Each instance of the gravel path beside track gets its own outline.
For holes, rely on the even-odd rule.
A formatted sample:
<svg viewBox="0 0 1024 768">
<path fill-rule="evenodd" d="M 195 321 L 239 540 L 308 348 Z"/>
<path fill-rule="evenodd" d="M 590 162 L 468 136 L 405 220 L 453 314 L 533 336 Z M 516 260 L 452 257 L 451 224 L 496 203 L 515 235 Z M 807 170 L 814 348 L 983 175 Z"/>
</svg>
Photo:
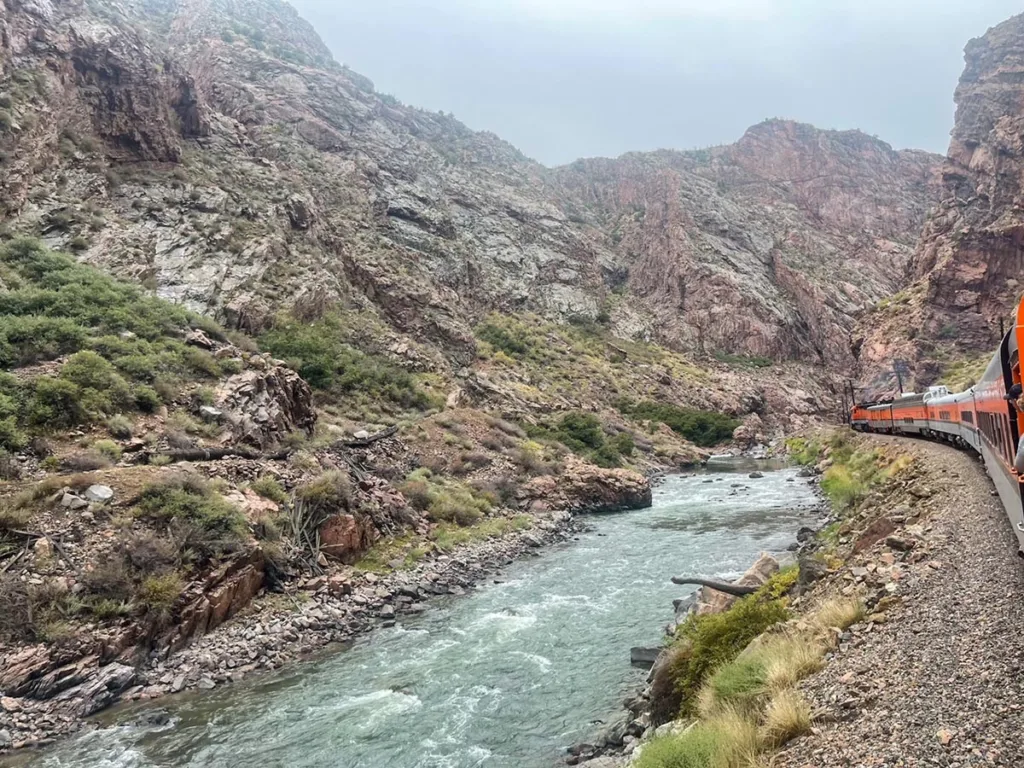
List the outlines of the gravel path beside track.
<svg viewBox="0 0 1024 768">
<path fill-rule="evenodd" d="M 777 768 L 846 768 L 936 766 L 958 767 L 992 765 L 1024 767 L 1024 561 L 1018 558 L 1015 537 L 981 464 L 969 454 L 938 444 L 894 438 L 875 438 L 920 456 L 928 469 L 924 480 L 934 493 L 924 504 L 933 509 L 924 521 L 927 560 L 909 568 L 897 584 L 902 603 L 889 611 L 886 623 L 870 626 L 860 625 L 823 671 L 802 684 L 815 712 L 824 716 L 815 725 L 815 732 L 791 744 L 779 758 Z"/>
</svg>

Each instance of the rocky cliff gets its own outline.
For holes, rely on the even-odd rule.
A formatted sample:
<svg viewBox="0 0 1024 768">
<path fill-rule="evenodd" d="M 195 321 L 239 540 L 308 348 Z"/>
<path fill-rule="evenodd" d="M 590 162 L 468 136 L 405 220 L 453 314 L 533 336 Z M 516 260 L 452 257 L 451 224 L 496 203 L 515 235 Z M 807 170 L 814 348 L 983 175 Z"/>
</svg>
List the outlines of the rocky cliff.
<svg viewBox="0 0 1024 768">
<path fill-rule="evenodd" d="M 714 355 L 742 355 L 844 366 L 852 364 L 849 337 L 853 314 L 900 288 L 903 272 L 937 185 L 937 158 L 921 151 L 894 151 L 885 143 L 856 131 L 822 131 L 806 125 L 772 119 L 750 129 L 736 144 L 694 152 L 661 152 L 609 160 L 580 161 L 555 173 L 562 188 L 591 212 L 590 225 L 607 233 L 624 268 L 629 269 L 630 313 L 640 307 L 665 341 Z"/>
<path fill-rule="evenodd" d="M 876 391 L 892 391 L 893 379 L 885 375 L 893 359 L 906 359 L 912 374 L 910 386 L 926 385 L 943 378 L 960 387 L 970 383 L 983 357 L 990 356 L 999 339 L 1000 320 L 1008 327 L 1019 295 L 1024 225 L 1022 182 L 1024 159 L 1024 16 L 1015 16 L 966 45 L 966 66 L 955 95 L 957 110 L 948 156 L 941 170 L 941 198 L 929 216 L 908 269 L 909 287 L 863 318 L 860 334 L 863 340 L 862 363 L 865 383 L 875 377 Z"/>
<path fill-rule="evenodd" d="M 9 230 L 42 235 L 50 246 L 73 249 L 85 259 L 253 334 L 268 328 L 282 309 L 313 318 L 329 306 L 349 315 L 358 345 L 414 369 L 449 374 L 476 359 L 474 329 L 486 312 L 534 312 L 557 323 L 572 318 L 603 319 L 613 336 L 660 342 L 696 358 L 749 358 L 847 366 L 852 315 L 895 290 L 933 194 L 936 157 L 899 151 L 857 132 L 830 132 L 776 120 L 752 128 L 736 145 L 689 153 L 662 152 L 546 169 L 491 134 L 473 132 L 449 115 L 416 110 L 375 92 L 371 81 L 335 63 L 313 30 L 280 0 L 152 0 L 116 3 L 109 0 L 0 0 L 0 163 L 0 199 Z M 749 386 L 725 373 L 708 386 L 704 400 Z M 830 394 L 825 376 L 816 378 L 813 397 L 822 407 Z"/>
</svg>

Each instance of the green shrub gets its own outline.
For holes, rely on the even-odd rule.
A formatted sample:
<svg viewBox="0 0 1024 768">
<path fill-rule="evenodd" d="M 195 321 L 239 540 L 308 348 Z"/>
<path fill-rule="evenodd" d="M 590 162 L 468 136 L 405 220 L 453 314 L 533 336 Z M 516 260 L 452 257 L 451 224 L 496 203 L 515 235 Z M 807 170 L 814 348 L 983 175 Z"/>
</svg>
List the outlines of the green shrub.
<svg viewBox="0 0 1024 768">
<path fill-rule="evenodd" d="M 347 511 L 350 503 L 351 492 L 348 477 L 342 472 L 335 470 L 330 470 L 310 481 L 297 487 L 295 491 L 296 498 L 303 503 L 311 510 L 326 515 Z"/>
<path fill-rule="evenodd" d="M 133 391 L 135 404 L 137 409 L 145 413 L 151 413 L 156 411 L 162 404 L 163 400 L 154 388 L 143 385 L 137 385 Z"/>
<path fill-rule="evenodd" d="M 361 351 L 345 341 L 347 333 L 338 315 L 329 314 L 311 324 L 302 323 L 292 318 L 281 318 L 274 328 L 260 337 L 260 345 L 277 357 L 286 359 L 313 388 L 339 395 L 352 394 L 359 395 L 371 402 L 386 401 L 402 407 L 422 410 L 431 406 L 431 399 L 417 386 L 411 374 L 382 360 Z"/>
<path fill-rule="evenodd" d="M 532 349 L 532 345 L 524 333 L 514 335 L 510 330 L 490 322 L 486 322 L 476 328 L 476 337 L 488 343 L 496 349 L 500 350 L 514 357 L 522 357 L 528 355 Z"/>
<path fill-rule="evenodd" d="M 109 433 L 114 437 L 120 439 L 130 439 L 133 434 L 133 424 L 131 420 L 122 415 L 115 415 L 106 420 L 106 427 Z"/>
<path fill-rule="evenodd" d="M 802 438 L 790 438 L 786 440 L 786 446 L 790 459 L 796 463 L 803 466 L 811 466 L 817 464 L 820 460 L 823 447 L 819 441 Z"/>
<path fill-rule="evenodd" d="M 427 512 L 428 519 L 435 523 L 455 523 L 460 526 L 471 526 L 478 522 L 492 510 L 496 498 L 484 490 L 477 489 L 457 480 L 436 476 L 424 468 L 411 473 L 399 489 L 414 508 Z"/>
<path fill-rule="evenodd" d="M 0 419 L 14 418 L 14 428 L 61 429 L 106 417 L 127 410 L 154 411 L 163 400 L 172 401 L 180 388 L 170 384 L 165 399 L 155 390 L 160 382 L 188 381 L 220 375 L 221 368 L 209 353 L 186 346 L 180 339 L 186 329 L 197 325 L 218 338 L 223 336 L 214 323 L 174 305 L 144 294 L 137 287 L 117 281 L 63 254 L 49 252 L 34 240 L 19 238 L 0 244 L 0 272 L 7 290 L 0 292 L 0 366 L 12 368 L 70 355 L 57 377 L 40 376 L 14 388 L 6 379 L 0 382 Z"/>
<path fill-rule="evenodd" d="M 120 459 L 122 454 L 122 449 L 114 442 L 110 440 L 99 440 L 93 444 L 92 449 L 116 464 Z"/>
<path fill-rule="evenodd" d="M 758 759 L 759 745 L 758 730 L 756 724 L 733 712 L 725 712 L 692 727 L 680 734 L 656 738 L 645 744 L 635 764 L 635 768 L 747 768 L 764 764 Z"/>
<path fill-rule="evenodd" d="M 276 478 L 270 475 L 262 475 L 251 483 L 251 489 L 259 495 L 281 505 L 285 504 L 288 500 L 288 496 L 284 489 Z"/>
<path fill-rule="evenodd" d="M 28 442 L 26 435 L 20 430 L 14 417 L 8 417 L 0 419 L 0 448 L 5 450 L 14 452 L 22 450 L 26 446 Z"/>
<path fill-rule="evenodd" d="M 142 582 L 137 591 L 136 596 L 138 603 L 150 621 L 159 625 L 165 625 L 170 619 L 184 587 L 183 580 L 179 574 L 173 571 L 165 574 L 146 577 Z"/>
<path fill-rule="evenodd" d="M 172 532 L 181 540 L 182 548 L 193 548 L 200 557 L 216 556 L 235 549 L 248 532 L 245 519 L 239 510 L 210 488 L 209 484 L 198 478 L 186 475 L 175 477 L 147 486 L 140 495 L 135 510 L 137 515 L 153 521 L 170 525 Z"/>
<path fill-rule="evenodd" d="M 51 429 L 69 428 L 86 420 L 86 414 L 81 404 L 81 389 L 69 381 L 45 376 L 34 380 L 33 394 L 27 408 L 27 420 L 30 425 Z"/>
<path fill-rule="evenodd" d="M 792 583 L 793 575 L 791 570 L 774 577 L 756 593 L 736 601 L 728 610 L 718 614 L 692 615 L 677 629 L 676 642 L 681 644 L 681 652 L 677 654 L 670 673 L 678 692 L 682 694 L 684 711 L 692 713 L 696 704 L 696 695 L 706 680 L 722 665 L 733 660 L 756 637 L 770 627 L 789 618 L 785 600 L 772 597 L 780 590 L 780 583 Z"/>
<path fill-rule="evenodd" d="M 698 446 L 711 447 L 730 440 L 734 431 L 741 424 L 738 420 L 720 413 L 682 408 L 672 404 L 647 401 L 636 403 L 623 400 L 616 404 L 620 412 L 637 420 L 659 421 Z"/>
<path fill-rule="evenodd" d="M 620 467 L 623 449 L 628 449 L 630 453 L 634 447 L 630 435 L 620 435 L 611 440 L 607 439 L 600 420 L 593 414 L 576 411 L 565 414 L 551 427 L 543 424 L 527 426 L 526 431 L 529 436 L 540 439 L 557 441 L 575 453 L 602 467 Z"/>
<path fill-rule="evenodd" d="M 426 511 L 429 507 L 433 499 L 430 484 L 425 480 L 408 480 L 399 486 L 400 491 L 412 507 L 421 511 Z"/>
<path fill-rule="evenodd" d="M 766 368 L 773 366 L 773 361 L 769 358 L 758 356 L 737 355 L 723 352 L 717 352 L 713 355 L 718 361 L 729 364 L 755 368 Z"/>
<path fill-rule="evenodd" d="M 766 693 L 767 672 L 763 659 L 756 654 L 749 654 L 736 659 L 719 667 L 709 680 L 708 685 L 719 704 L 728 704 L 742 708 L 747 706 Z"/>
</svg>

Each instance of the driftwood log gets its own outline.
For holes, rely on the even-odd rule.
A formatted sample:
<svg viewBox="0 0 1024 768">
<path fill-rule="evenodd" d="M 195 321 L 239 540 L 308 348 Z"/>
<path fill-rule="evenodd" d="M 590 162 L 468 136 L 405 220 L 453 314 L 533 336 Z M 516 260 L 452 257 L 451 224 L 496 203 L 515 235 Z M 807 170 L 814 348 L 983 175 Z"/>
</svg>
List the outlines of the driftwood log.
<svg viewBox="0 0 1024 768">
<path fill-rule="evenodd" d="M 676 576 L 671 579 L 672 583 L 680 585 L 699 585 L 737 597 L 741 597 L 755 593 L 761 587 L 735 584 L 697 577 L 683 576 Z"/>
<path fill-rule="evenodd" d="M 364 438 L 356 439 L 345 441 L 339 441 L 334 445 L 347 448 L 360 448 L 369 446 L 379 441 L 394 435 L 399 431 L 399 427 L 396 425 Z"/>
</svg>

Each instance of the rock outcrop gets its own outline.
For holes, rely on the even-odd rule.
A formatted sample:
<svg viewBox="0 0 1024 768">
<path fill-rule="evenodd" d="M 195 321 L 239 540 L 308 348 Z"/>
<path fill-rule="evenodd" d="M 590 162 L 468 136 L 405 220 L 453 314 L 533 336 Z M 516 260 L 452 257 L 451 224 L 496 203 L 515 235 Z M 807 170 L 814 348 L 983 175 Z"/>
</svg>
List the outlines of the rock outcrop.
<svg viewBox="0 0 1024 768">
<path fill-rule="evenodd" d="M 1015 16 L 966 45 L 966 65 L 955 95 L 957 110 L 948 156 L 941 170 L 942 185 L 940 200 L 930 214 L 908 268 L 911 285 L 863 319 L 857 343 L 860 348 L 864 384 L 874 383 L 876 393 L 894 392 L 896 381 L 890 373 L 893 359 L 908 362 L 907 387 L 920 388 L 949 373 L 949 362 L 991 354 L 997 344 L 1001 320 L 1007 329 L 1012 321 L 1012 311 L 1021 295 L 1021 250 L 1024 239 L 1024 143 L 1024 16 Z"/>
<path fill-rule="evenodd" d="M 544 510 L 565 510 L 571 512 L 611 512 L 651 507 L 652 493 L 650 482 L 640 474 L 629 470 L 617 469 L 601 469 L 571 456 L 566 461 L 563 473 L 558 476 L 544 476 L 533 479 L 522 487 L 519 492 L 521 504 L 535 511 Z"/>
<path fill-rule="evenodd" d="M 216 405 L 230 425 L 231 438 L 235 444 L 249 444 L 261 449 L 277 444 L 294 432 L 309 434 L 317 421 L 310 386 L 294 371 L 275 361 L 266 362 L 260 357 L 261 365 L 253 366 L 255 359 L 249 361 L 250 368 L 224 381 L 215 394 Z"/>
</svg>

